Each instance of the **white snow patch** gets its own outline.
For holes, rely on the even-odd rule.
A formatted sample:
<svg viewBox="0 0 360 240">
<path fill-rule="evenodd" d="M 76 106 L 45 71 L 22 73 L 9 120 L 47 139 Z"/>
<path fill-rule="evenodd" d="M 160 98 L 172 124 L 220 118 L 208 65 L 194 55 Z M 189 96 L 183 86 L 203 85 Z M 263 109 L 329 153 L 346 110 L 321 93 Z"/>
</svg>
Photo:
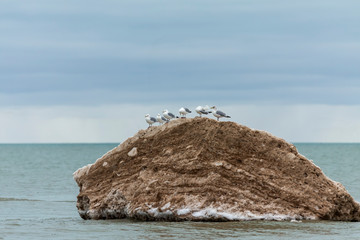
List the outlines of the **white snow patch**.
<svg viewBox="0 0 360 240">
<path fill-rule="evenodd" d="M 158 209 L 159 208 L 150 208 L 147 212 L 155 216 L 157 216 L 159 212 Z"/>
<path fill-rule="evenodd" d="M 166 218 L 174 214 L 173 213 L 173 212 L 169 210 L 167 210 L 163 212 L 159 211 L 159 209 L 157 208 L 149 208 L 151 209 L 147 210 L 147 213 L 151 215 L 156 218 Z"/>
<path fill-rule="evenodd" d="M 204 217 L 202 218 L 206 217 L 207 218 L 208 217 L 205 210 L 200 210 L 202 211 L 194 212 L 193 211 L 192 216 L 200 218 L 200 217 Z"/>
<path fill-rule="evenodd" d="M 219 211 L 219 209 L 211 208 L 200 209 L 191 207 L 184 207 L 180 209 L 172 211 L 170 210 L 162 211 L 165 209 L 170 207 L 170 203 L 167 203 L 160 209 L 156 207 L 152 207 L 151 205 L 146 205 L 150 208 L 146 212 L 156 218 L 161 218 L 176 214 L 179 216 L 184 215 L 191 214 L 194 220 L 219 219 L 225 219 L 231 221 L 242 221 L 259 220 L 278 221 L 282 221 L 301 222 L 301 220 L 316 220 L 316 216 L 308 216 L 304 217 L 299 215 L 283 214 L 278 214 L 277 212 L 265 214 L 255 214 L 249 211 L 246 211 L 241 213 L 237 212 Z M 135 211 L 139 212 L 140 208 L 136 208 Z"/>
<path fill-rule="evenodd" d="M 169 201 L 168 203 L 164 205 L 161 209 L 162 210 L 168 209 L 170 206 L 171 205 Z"/>
<path fill-rule="evenodd" d="M 73 173 L 73 177 L 75 181 L 79 184 L 79 182 L 78 182 L 81 177 L 86 174 L 87 175 L 90 169 L 93 164 L 89 164 L 85 166 L 81 168 L 80 168 Z"/>
<path fill-rule="evenodd" d="M 290 220 L 300 220 L 304 219 L 313 220 L 317 218 L 311 216 L 305 218 L 299 215 L 272 214 L 271 213 L 267 214 L 262 214 L 258 215 L 250 212 L 248 211 L 244 213 L 234 213 L 218 211 L 219 210 L 211 208 L 207 208 L 199 211 L 195 211 L 192 213 L 192 217 L 205 219 L 210 218 L 224 218 L 228 220 L 273 220 L 277 221 Z"/>
<path fill-rule="evenodd" d="M 132 157 L 136 156 L 138 152 L 137 153 L 137 148 L 136 147 L 132 148 L 128 153 L 128 156 Z"/>
<path fill-rule="evenodd" d="M 191 210 L 187 208 L 185 208 L 177 210 L 177 215 L 185 215 L 190 213 L 191 211 Z"/>
</svg>

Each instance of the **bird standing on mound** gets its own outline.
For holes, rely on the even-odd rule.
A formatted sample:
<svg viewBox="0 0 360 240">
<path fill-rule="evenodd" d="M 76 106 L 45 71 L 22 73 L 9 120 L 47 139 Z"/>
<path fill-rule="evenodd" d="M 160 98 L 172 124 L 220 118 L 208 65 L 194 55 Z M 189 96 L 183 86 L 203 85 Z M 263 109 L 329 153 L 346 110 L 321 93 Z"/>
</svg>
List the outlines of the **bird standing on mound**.
<svg viewBox="0 0 360 240">
<path fill-rule="evenodd" d="M 182 107 L 182 108 L 179 109 L 179 112 L 180 116 L 184 116 L 184 118 L 186 118 L 186 114 L 191 113 L 191 111 L 187 108 Z"/>
<path fill-rule="evenodd" d="M 202 115 L 203 114 L 207 115 L 209 112 L 205 110 L 205 108 L 201 106 L 197 106 L 199 107 L 196 107 L 195 111 L 200 115 L 201 118 Z"/>
<path fill-rule="evenodd" d="M 220 120 L 218 119 L 224 117 L 227 118 L 231 118 L 231 117 L 227 115 L 223 112 L 219 110 L 217 110 L 216 106 L 212 106 L 214 107 L 211 107 L 213 115 L 217 118 L 218 122 Z"/>
<path fill-rule="evenodd" d="M 158 124 L 164 124 L 162 123 L 169 121 L 167 119 L 159 114 L 157 114 L 156 120 L 158 120 L 156 121 L 160 123 Z"/>
<path fill-rule="evenodd" d="M 175 115 L 171 113 L 166 109 L 164 110 L 163 111 L 163 115 L 166 119 L 171 120 L 173 118 L 175 118 Z"/>
<path fill-rule="evenodd" d="M 154 123 L 158 121 L 153 117 L 149 117 L 151 116 L 148 114 L 146 114 L 145 117 L 146 122 L 149 124 L 149 127 L 152 126 L 153 122 Z"/>
</svg>

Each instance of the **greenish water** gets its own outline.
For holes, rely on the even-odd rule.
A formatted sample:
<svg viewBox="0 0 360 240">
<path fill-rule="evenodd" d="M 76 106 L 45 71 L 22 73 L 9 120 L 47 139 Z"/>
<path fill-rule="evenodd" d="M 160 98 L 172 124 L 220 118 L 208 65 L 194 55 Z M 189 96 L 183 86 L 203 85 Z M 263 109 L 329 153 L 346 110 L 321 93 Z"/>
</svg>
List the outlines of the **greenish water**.
<svg viewBox="0 0 360 240">
<path fill-rule="evenodd" d="M 189 222 L 172 223 L 162 222 L 142 222 L 125 220 L 109 221 L 84 221 L 79 217 L 76 207 L 76 197 L 78 193 L 78 188 L 72 177 L 72 173 L 78 168 L 93 162 L 118 144 L 0 144 L 0 240 L 5 239 L 131 239 L 232 239 L 236 238 L 251 239 L 288 239 L 292 238 L 313 239 L 360 239 L 360 223 L 318 221 L 314 222 L 310 221 L 298 222 L 254 221 L 215 223 Z M 360 144 L 322 144 L 302 143 L 295 144 L 299 151 L 322 169 L 327 176 L 334 180 L 342 183 L 356 200 L 360 201 L 360 168 L 359 164 L 360 154 Z"/>
</svg>

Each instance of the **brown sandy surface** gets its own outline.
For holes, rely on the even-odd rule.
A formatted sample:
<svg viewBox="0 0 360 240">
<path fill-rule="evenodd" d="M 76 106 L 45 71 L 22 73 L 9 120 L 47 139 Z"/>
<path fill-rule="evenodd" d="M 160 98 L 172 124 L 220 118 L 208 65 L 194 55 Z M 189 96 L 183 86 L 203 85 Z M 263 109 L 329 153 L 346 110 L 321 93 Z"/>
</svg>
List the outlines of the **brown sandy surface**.
<svg viewBox="0 0 360 240">
<path fill-rule="evenodd" d="M 266 132 L 251 129 L 233 122 L 220 122 L 207 118 L 194 118 L 192 119 L 177 119 L 163 125 L 141 130 L 134 136 L 107 153 L 95 162 L 76 171 L 73 176 L 80 188 L 77 205 L 80 216 L 85 219 L 96 219 L 131 218 L 143 220 L 158 220 L 179 221 L 183 220 L 210 221 L 265 219 L 271 220 L 310 219 L 317 219 L 351 221 L 360 221 L 359 206 L 340 183 L 334 182 L 324 175 L 320 168 L 297 152 L 295 146 Z"/>
</svg>

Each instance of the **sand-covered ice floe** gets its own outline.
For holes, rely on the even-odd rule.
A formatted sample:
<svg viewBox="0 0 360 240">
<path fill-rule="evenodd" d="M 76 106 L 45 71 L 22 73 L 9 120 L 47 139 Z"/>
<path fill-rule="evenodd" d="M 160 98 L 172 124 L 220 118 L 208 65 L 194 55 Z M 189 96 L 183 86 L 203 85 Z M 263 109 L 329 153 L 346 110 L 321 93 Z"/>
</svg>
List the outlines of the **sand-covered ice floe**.
<svg viewBox="0 0 360 240">
<path fill-rule="evenodd" d="M 299 153 L 295 146 L 264 131 L 255 130 L 233 122 L 220 122 L 206 118 L 195 119 L 177 119 L 163 125 L 142 130 L 91 164 L 77 170 L 74 174 L 74 178 L 80 188 L 80 192 L 77 198 L 77 206 L 80 216 L 85 219 L 102 219 L 129 218 L 143 220 L 183 221 L 187 220 L 200 221 L 279 220 L 291 220 L 295 221 L 316 219 L 346 221 L 360 221 L 360 204 L 355 201 L 341 184 L 331 180 L 312 162 Z"/>
</svg>

